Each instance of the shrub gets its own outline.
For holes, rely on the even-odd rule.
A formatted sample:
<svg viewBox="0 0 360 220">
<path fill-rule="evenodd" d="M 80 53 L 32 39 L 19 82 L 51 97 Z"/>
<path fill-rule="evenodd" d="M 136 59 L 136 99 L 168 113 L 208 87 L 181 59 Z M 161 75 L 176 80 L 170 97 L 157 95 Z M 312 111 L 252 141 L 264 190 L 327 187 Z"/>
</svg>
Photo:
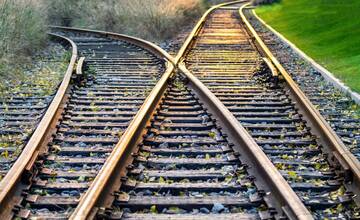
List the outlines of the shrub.
<svg viewBox="0 0 360 220">
<path fill-rule="evenodd" d="M 41 11 L 41 5 L 37 1 L 31 0 L 0 0 L 0 57 L 9 56 L 16 54 L 27 55 L 43 45 L 46 40 L 46 29 L 45 20 L 43 19 L 44 15 Z"/>
<path fill-rule="evenodd" d="M 44 15 L 41 4 L 34 0 L 0 0 L 0 76 L 6 76 L 7 78 L 11 78 L 15 77 L 21 73 L 19 65 L 29 64 L 29 60 L 28 56 L 40 49 L 45 44 L 47 37 L 47 30 L 45 22 Z"/>
<path fill-rule="evenodd" d="M 254 5 L 269 4 L 281 1 L 279 0 L 252 0 L 252 4 Z"/>
<path fill-rule="evenodd" d="M 68 26 L 72 26 L 73 20 L 79 16 L 79 11 L 82 10 L 80 7 L 79 1 L 69 0 L 41 0 L 41 3 L 46 9 L 48 21 L 47 22 L 52 25 Z"/>
<path fill-rule="evenodd" d="M 193 21 L 199 17 L 203 11 L 204 8 L 200 0 L 124 0 L 120 1 L 114 0 L 105 0 L 100 2 L 95 0 L 79 0 L 73 7 L 80 7 L 79 15 L 73 18 L 71 22 L 72 26 L 100 29 L 133 35 L 151 40 L 158 41 L 163 40 L 175 35 L 180 30 L 182 25 Z M 58 9 L 56 11 L 64 11 Z"/>
<path fill-rule="evenodd" d="M 136 36 L 159 42 L 169 38 L 181 31 L 184 25 L 188 24 L 192 25 L 211 4 L 217 4 L 221 0 L 100 0 L 4 0 L 0 0 L 0 58 L 3 64 L 8 62 L 15 55 L 28 55 L 40 48 L 46 41 L 47 24 L 80 27 L 104 30 L 122 33 Z"/>
</svg>

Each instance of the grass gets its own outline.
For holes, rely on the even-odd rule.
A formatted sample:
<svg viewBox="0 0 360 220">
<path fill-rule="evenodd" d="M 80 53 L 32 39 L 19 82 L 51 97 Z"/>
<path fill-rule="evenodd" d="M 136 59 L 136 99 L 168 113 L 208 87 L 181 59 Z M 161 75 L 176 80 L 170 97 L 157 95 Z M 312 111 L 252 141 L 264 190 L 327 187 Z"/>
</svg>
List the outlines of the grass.
<svg viewBox="0 0 360 220">
<path fill-rule="evenodd" d="M 70 52 L 66 51 L 61 51 L 60 47 L 55 50 L 55 48 L 47 48 L 47 55 L 42 55 L 35 58 L 36 62 L 29 62 L 15 65 L 11 64 L 12 68 L 8 72 L 12 74 L 6 75 L 1 77 L 0 88 L 0 99 L 4 97 L 10 97 L 16 93 L 19 96 L 26 97 L 29 92 L 30 94 L 36 89 L 38 96 L 49 96 L 54 93 L 54 92 L 61 81 L 66 70 L 69 62 L 69 56 Z M 48 59 L 52 59 L 57 62 L 48 62 L 47 58 Z"/>
<path fill-rule="evenodd" d="M 192 26 L 208 7 L 230 0 L 120 0 L 105 0 L 101 1 L 93 0 L 77 0 L 79 1 L 68 0 L 56 1 L 43 0 L 47 6 L 49 13 L 49 22 L 53 24 L 103 30 L 126 34 L 143 38 L 159 43 L 174 36 L 183 30 L 184 26 L 188 25 Z"/>
<path fill-rule="evenodd" d="M 46 44 L 47 36 L 48 24 L 67 26 L 72 26 L 104 30 L 128 34 L 148 39 L 159 43 L 176 35 L 181 29 L 184 24 L 189 24 L 202 14 L 209 0 L 108 0 L 99 1 L 93 0 L 0 0 L 0 79 L 7 79 L 17 76 L 22 77 L 25 68 L 32 63 L 30 56 L 43 49 Z"/>
<path fill-rule="evenodd" d="M 94 0 L 0 0 L 0 78 L 10 78 L 15 75 L 22 75 L 23 67 L 31 63 L 31 55 L 44 48 L 46 44 L 47 36 L 47 24 L 80 27 L 110 31 L 132 35 L 159 43 L 172 37 L 182 31 L 183 26 L 188 24 L 191 25 L 199 18 L 208 6 L 221 2 L 221 0 L 111 0 L 104 0 L 102 1 Z"/>
<path fill-rule="evenodd" d="M 40 5 L 34 0 L 0 0 L 0 77 L 11 77 L 20 73 L 19 66 L 21 64 L 28 63 L 28 56 L 44 46 L 47 38 L 46 31 L 47 30 L 44 18 L 44 13 L 43 13 Z"/>
<path fill-rule="evenodd" d="M 12 60 L 19 60 L 17 56 L 22 55 L 27 56 L 32 54 L 38 50 L 43 48 L 47 37 L 46 33 L 48 24 L 57 25 L 82 27 L 117 32 L 136 36 L 157 42 L 161 42 L 174 36 L 181 31 L 183 26 L 187 24 L 192 25 L 202 14 L 210 5 L 222 2 L 222 0 L 115 0 L 76 0 L 0 0 L 0 72 L 5 73 L 2 69 Z"/>
<path fill-rule="evenodd" d="M 257 14 L 271 26 L 295 44 L 319 63 L 335 74 L 335 75 L 356 92 L 360 92 L 360 20 L 358 17 L 360 9 L 360 1 L 356 0 L 283 0 L 279 3 L 262 6 L 256 9 Z"/>
<path fill-rule="evenodd" d="M 188 23 L 190 24 L 199 17 L 201 16 L 207 5 L 208 0 L 120 0 L 106 0 L 102 1 L 92 0 L 80 0 L 78 1 L 68 0 L 62 1 L 48 1 L 47 6 L 49 13 L 49 19 L 52 24 L 57 24 L 62 25 L 104 30 L 127 34 L 143 38 L 154 41 L 159 42 L 172 37 L 182 30 L 182 26 Z"/>
<path fill-rule="evenodd" d="M 34 0 L 0 0 L 0 58 L 7 54 L 16 54 L 27 55 L 44 44 L 46 37 L 46 26 L 43 18 L 44 14 L 42 13 L 39 5 Z"/>
</svg>

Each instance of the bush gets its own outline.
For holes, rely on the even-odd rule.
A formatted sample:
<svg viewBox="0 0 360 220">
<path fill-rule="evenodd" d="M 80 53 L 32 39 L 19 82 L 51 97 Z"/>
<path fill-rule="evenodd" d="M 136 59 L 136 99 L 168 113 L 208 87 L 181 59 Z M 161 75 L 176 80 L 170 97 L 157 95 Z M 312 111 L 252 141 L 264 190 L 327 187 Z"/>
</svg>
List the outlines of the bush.
<svg viewBox="0 0 360 220">
<path fill-rule="evenodd" d="M 34 0 L 0 0 L 0 76 L 5 76 L 9 78 L 15 77 L 21 73 L 19 66 L 23 66 L 28 64 L 30 60 L 28 56 L 32 54 L 44 46 L 47 38 L 47 30 L 42 6 Z"/>
<path fill-rule="evenodd" d="M 4 56 L 11 56 L 15 54 L 19 55 L 27 55 L 43 45 L 46 40 L 46 29 L 45 20 L 43 19 L 44 15 L 41 11 L 42 11 L 41 5 L 32 0 L 1 0 L 0 3 L 0 57 L 4 59 Z"/>
<path fill-rule="evenodd" d="M 160 41 L 171 37 L 181 30 L 181 26 L 185 24 L 193 21 L 199 17 L 204 10 L 200 0 L 124 0 L 120 1 L 114 0 L 105 0 L 100 2 L 96 0 L 80 0 L 73 3 L 72 8 L 68 10 L 57 8 L 63 4 L 55 5 L 49 4 L 48 8 L 57 7 L 49 10 L 61 14 L 69 20 L 69 24 L 73 26 L 90 28 L 110 31 L 138 36 L 149 40 Z M 63 11 L 71 11 L 77 8 L 82 8 L 76 16 L 69 15 Z M 59 24 L 59 21 L 54 22 Z"/>
<path fill-rule="evenodd" d="M 227 2 L 230 2 L 234 0 L 202 0 L 202 4 L 206 6 L 208 8 L 212 7 L 211 6 Z"/>
<path fill-rule="evenodd" d="M 122 28 L 124 23 L 128 25 L 128 26 L 133 27 L 130 33 L 142 37 L 158 41 L 170 38 L 183 29 L 182 26 L 188 23 L 192 24 L 194 20 L 199 16 L 203 10 L 202 6 L 198 0 L 171 0 L 173 1 L 165 0 L 127 0 L 127 5 L 122 4 L 118 6 L 119 13 L 127 16 L 123 18 Z M 137 8 L 143 8 L 139 12 Z M 144 30 L 142 34 L 140 30 Z"/>
<path fill-rule="evenodd" d="M 41 4 L 46 8 L 47 14 L 48 23 L 52 25 L 68 26 L 72 26 L 73 20 L 77 17 L 79 16 L 79 11 L 81 10 L 80 6 L 79 1 L 69 0 L 41 0 Z"/>
<path fill-rule="evenodd" d="M 209 5 L 219 3 L 219 0 L 100 0 L 4 0 L 0 0 L 0 59 L 6 63 L 15 55 L 23 55 L 27 56 L 43 46 L 46 40 L 47 24 L 80 27 L 110 31 L 132 35 L 159 42 L 175 36 L 187 24 L 192 25 L 202 14 Z"/>
<path fill-rule="evenodd" d="M 252 0 L 252 4 L 255 5 L 268 4 L 270 4 L 281 1 L 279 0 Z"/>
</svg>

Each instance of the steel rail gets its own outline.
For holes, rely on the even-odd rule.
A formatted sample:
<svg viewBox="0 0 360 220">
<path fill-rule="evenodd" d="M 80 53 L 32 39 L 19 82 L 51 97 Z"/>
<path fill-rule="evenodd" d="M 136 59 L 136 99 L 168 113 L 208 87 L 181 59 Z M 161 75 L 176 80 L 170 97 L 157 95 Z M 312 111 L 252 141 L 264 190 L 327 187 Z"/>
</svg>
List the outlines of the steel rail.
<svg viewBox="0 0 360 220">
<path fill-rule="evenodd" d="M 205 12 L 198 22 L 189 35 L 188 39 L 187 37 L 183 45 L 180 49 L 176 57 L 175 58 L 175 64 L 179 64 L 183 58 L 186 54 L 186 52 L 191 44 L 194 38 L 189 36 L 196 36 L 203 26 L 208 16 L 215 10 L 221 7 L 234 4 L 245 2 L 247 2 L 247 0 L 236 0 L 238 1 L 234 1 L 226 3 L 219 4 L 212 7 Z"/>
<path fill-rule="evenodd" d="M 179 51 L 175 60 L 179 68 L 190 81 L 192 85 L 197 85 L 199 95 L 202 96 L 211 103 L 217 103 L 215 108 L 217 113 L 220 118 L 228 122 L 226 123 L 231 129 L 230 133 L 232 133 L 246 146 L 248 146 L 248 154 L 257 161 L 260 166 L 256 167 L 266 178 L 273 187 L 275 191 L 275 197 L 280 201 L 282 206 L 284 206 L 283 210 L 287 214 L 289 218 L 296 219 L 313 219 L 311 214 L 276 168 L 268 158 L 257 143 L 253 139 L 251 136 L 232 114 L 211 91 L 190 72 L 183 63 L 183 61 L 187 53 L 191 48 L 192 44 L 205 22 L 208 16 L 215 10 L 226 5 L 222 4 L 221 5 L 215 6 L 208 10 L 200 20 L 192 31 Z M 225 4 L 228 5 L 245 2 L 246 1 L 237 1 Z M 277 73 L 271 65 L 268 67 L 272 70 L 273 76 Z M 266 58 L 264 62 L 268 65 L 270 64 Z"/>
<path fill-rule="evenodd" d="M 95 218 L 96 213 L 100 207 L 105 208 L 111 205 L 113 199 L 106 198 L 112 193 L 121 186 L 121 175 L 124 171 L 122 170 L 126 163 L 133 149 L 141 140 L 144 130 L 150 119 L 164 92 L 167 87 L 167 82 L 172 75 L 173 70 L 166 72 L 154 88 L 133 120 L 121 138 L 88 190 L 82 197 L 78 205 L 69 219 L 82 219 Z M 312 219 L 310 214 L 293 191 L 280 174 L 256 143 L 229 111 L 226 108 L 200 81 L 193 77 L 186 76 L 191 82 L 196 91 L 201 91 L 206 101 L 208 101 L 225 124 L 230 127 L 230 131 L 234 134 L 233 140 L 247 146 L 252 155 L 257 162 L 256 167 L 262 167 L 263 175 L 268 177 L 270 182 L 276 189 L 278 185 L 287 185 L 284 187 L 280 187 L 277 191 L 281 192 L 284 197 L 289 199 L 288 203 L 283 203 L 283 210 L 289 218 L 296 219 Z M 236 1 L 231 3 L 221 4 L 210 9 L 197 25 L 195 29 L 199 30 L 209 14 L 217 8 L 226 5 L 243 2 L 244 1 Z M 288 204 L 301 204 L 300 208 L 298 207 L 293 208 L 292 205 L 288 206 Z M 178 56 L 173 63 L 179 62 L 183 56 Z M 179 68 L 183 70 L 184 66 L 179 64 Z M 189 43 L 192 41 L 189 37 L 187 41 Z M 195 35 L 197 31 L 191 32 Z M 276 199 L 279 199 L 275 194 Z"/>
<path fill-rule="evenodd" d="M 281 208 L 289 219 L 313 219 L 311 214 L 303 204 L 300 199 L 292 189 L 257 143 L 236 118 L 218 98 L 198 79 L 187 69 L 184 63 L 180 63 L 179 68 L 189 81 L 189 83 L 195 90 L 199 97 L 201 97 L 212 111 L 220 120 L 225 125 L 222 129 L 226 129 L 231 136 L 233 141 L 240 143 L 235 146 L 246 146 L 246 149 L 242 149 L 242 153 L 245 153 L 247 158 L 252 158 L 247 162 L 252 162 L 254 167 L 258 173 L 261 173 L 261 175 L 270 186 L 266 186 L 260 183 L 261 187 L 268 188 L 272 193 L 268 196 L 273 197 L 281 203 Z"/>
<path fill-rule="evenodd" d="M 70 219 L 86 219 L 93 218 L 98 204 L 111 204 L 111 201 L 105 201 L 114 190 L 118 188 L 120 179 L 117 174 L 121 172 L 115 172 L 121 169 L 126 158 L 131 155 L 131 149 L 127 146 L 135 146 L 142 135 L 143 129 L 147 124 L 158 103 L 167 87 L 167 82 L 173 74 L 175 69 L 174 60 L 168 53 L 153 43 L 137 38 L 125 35 L 107 32 L 73 28 L 69 28 L 53 26 L 53 29 L 86 33 L 94 33 L 103 36 L 126 41 L 135 44 L 152 52 L 158 56 L 167 60 L 167 69 L 144 102 L 140 109 L 133 119 L 124 133 L 107 159 L 105 163 L 86 192 L 81 198 L 78 205 L 70 217 Z M 81 68 L 79 65 L 79 72 Z"/>
<path fill-rule="evenodd" d="M 22 175 L 26 172 L 30 173 L 33 165 L 40 152 L 44 142 L 51 137 L 51 130 L 55 125 L 60 114 L 60 108 L 66 97 L 66 92 L 68 91 L 73 72 L 78 55 L 77 47 L 73 41 L 68 38 L 54 34 L 48 34 L 57 39 L 67 42 L 72 48 L 72 55 L 67 69 L 62 82 L 56 94 L 43 117 L 18 158 L 0 183 L 0 216 L 7 216 L 11 210 L 12 203 L 9 201 L 13 201 L 17 192 L 16 186 L 20 182 Z"/>
<path fill-rule="evenodd" d="M 192 88 L 214 109 L 217 116 L 222 121 L 233 136 L 243 145 L 248 146 L 249 154 L 257 161 L 260 166 L 255 168 L 262 170 L 262 174 L 276 190 L 275 197 L 284 202 L 283 205 L 286 206 L 284 210 L 287 214 L 289 218 L 300 219 L 312 219 L 311 215 L 287 183 L 250 135 L 220 101 L 191 73 L 186 68 L 182 61 L 191 44 L 206 20 L 207 16 L 214 10 L 223 6 L 242 2 L 244 1 L 236 1 L 215 6 L 207 11 L 188 38 L 175 59 L 173 58 L 156 45 L 140 39 L 114 33 L 71 28 L 53 27 L 54 29 L 75 31 L 82 32 L 90 32 L 116 39 L 124 40 L 146 48 L 160 57 L 164 57 L 168 62 L 167 70 L 163 75 L 145 101 L 114 149 L 97 176 L 81 199 L 70 219 L 86 219 L 94 217 L 95 212 L 100 205 L 108 205 L 107 197 L 117 188 L 120 180 L 119 173 L 114 172 L 123 166 L 127 159 L 131 154 L 131 146 L 135 146 L 139 141 L 143 133 L 143 129 L 148 124 L 152 114 L 161 98 L 167 86 L 167 82 L 173 75 L 175 68 L 174 64 L 176 64 L 189 81 Z M 282 71 L 270 57 L 269 58 L 282 75 Z M 82 61 L 77 68 L 81 70 Z"/>
<path fill-rule="evenodd" d="M 134 37 L 127 35 L 110 32 L 94 30 L 79 28 L 66 27 L 58 26 L 50 26 L 50 28 L 54 30 L 65 31 L 69 31 L 81 33 L 88 33 L 97 34 L 104 37 L 108 37 L 113 39 L 122 40 L 126 41 L 147 49 L 161 58 L 165 58 L 168 61 L 173 64 L 175 64 L 174 58 L 171 56 L 160 47 L 153 43 L 136 37 Z"/>
<path fill-rule="evenodd" d="M 300 219 L 312 219 L 311 215 L 293 191 L 252 138 L 239 123 L 234 123 L 234 117 L 218 99 L 196 78 L 187 70 L 183 63 L 180 62 L 186 52 L 192 43 L 194 36 L 196 36 L 210 13 L 217 8 L 225 5 L 222 4 L 212 8 L 204 15 L 191 34 L 177 56 L 175 62 L 183 72 L 185 76 L 189 79 L 190 84 L 203 99 L 208 101 L 206 105 L 211 105 L 215 111 L 217 116 L 222 119 L 222 123 L 226 124 L 228 130 L 230 126 L 231 133 L 241 142 L 249 146 L 253 146 L 249 148 L 250 154 L 264 165 L 260 169 L 264 170 L 264 175 L 267 175 L 273 187 L 278 189 L 277 196 L 284 200 L 286 205 L 290 205 L 284 209 L 289 218 Z M 112 176 L 114 171 L 122 165 L 127 159 L 131 152 L 131 146 L 135 146 L 139 141 L 142 134 L 142 130 L 147 124 L 151 116 L 151 112 L 155 109 L 160 98 L 167 85 L 165 78 L 170 78 L 171 74 L 167 72 L 159 82 L 145 102 L 143 106 L 119 142 L 112 154 L 87 192 L 82 199 L 80 203 L 71 217 L 71 219 L 82 219 L 94 217 L 96 210 L 96 205 L 104 205 L 105 199 L 110 193 L 114 191 L 114 181 L 116 178 Z M 273 67 L 271 58 L 271 62 L 266 62 L 270 67 L 272 72 L 276 72 Z M 237 1 L 232 3 L 227 3 L 226 5 L 242 2 L 243 1 Z M 276 186 L 285 186 L 285 188 Z"/>
<path fill-rule="evenodd" d="M 70 63 L 65 75 L 64 79 L 46 113 L 20 156 L 14 165 L 0 183 L 0 216 L 4 217 L 9 216 L 15 202 L 16 198 L 14 195 L 18 194 L 22 191 L 18 189 L 19 183 L 25 171 L 30 171 L 32 168 L 42 149 L 51 137 L 53 128 L 54 128 L 58 120 L 62 110 L 61 106 L 65 101 L 66 97 L 66 93 L 71 85 L 70 81 L 75 72 L 80 75 L 84 60 L 80 59 L 76 67 L 78 56 L 77 46 L 73 41 L 66 37 L 61 36 L 57 34 L 51 34 L 51 36 L 63 39 L 71 44 L 73 51 Z M 92 33 L 114 39 L 121 40 L 137 45 L 148 50 L 158 57 L 167 61 L 167 70 L 155 88 L 162 90 L 160 84 L 165 84 L 167 80 L 173 72 L 174 68 L 174 62 L 172 57 L 159 47 L 154 44 L 135 37 L 115 33 L 83 29 L 69 28 L 57 26 L 50 26 L 52 30 L 77 32 L 82 33 Z M 103 178 L 97 178 L 94 183 L 104 183 L 106 182 Z M 92 200 L 94 199 L 93 194 L 89 197 L 85 194 L 82 198 L 86 199 L 90 198 Z M 138 115 L 137 120 L 133 120 L 131 124 L 135 124 L 139 122 Z M 113 155 L 112 159 L 116 159 L 116 151 L 113 151 Z M 88 204 L 88 199 L 79 201 Z M 149 96 L 147 100 L 151 99 L 154 96 Z M 147 101 L 148 105 L 154 101 Z"/>
<path fill-rule="evenodd" d="M 80 202 L 71 216 L 70 219 L 90 219 L 95 217 L 96 205 L 103 204 L 107 197 L 118 188 L 120 179 L 115 172 L 121 170 L 124 161 L 131 155 L 131 151 L 130 147 L 138 144 L 139 140 L 143 134 L 143 129 L 148 123 L 164 92 L 167 87 L 167 81 L 173 75 L 174 67 L 171 63 L 170 65 L 159 81 L 146 99 L 144 103 L 120 139 L 105 163 L 100 171 L 86 192 L 81 198 Z M 110 206 L 111 202 L 105 202 Z"/>
<path fill-rule="evenodd" d="M 308 118 L 312 126 L 314 133 L 318 135 L 325 145 L 325 149 L 327 149 L 329 154 L 329 159 L 332 161 L 337 161 L 344 171 L 345 179 L 349 188 L 357 194 L 360 194 L 360 163 L 354 155 L 349 150 L 321 114 L 315 107 L 286 70 L 275 57 L 259 36 L 242 11 L 251 3 L 247 3 L 239 9 L 240 17 L 245 24 L 250 35 L 252 35 L 256 42 L 265 53 L 281 75 L 285 80 L 291 92 L 292 97 L 296 100 L 296 103 L 304 116 Z M 354 199 L 357 204 L 360 204 L 360 199 L 357 195 Z"/>
</svg>

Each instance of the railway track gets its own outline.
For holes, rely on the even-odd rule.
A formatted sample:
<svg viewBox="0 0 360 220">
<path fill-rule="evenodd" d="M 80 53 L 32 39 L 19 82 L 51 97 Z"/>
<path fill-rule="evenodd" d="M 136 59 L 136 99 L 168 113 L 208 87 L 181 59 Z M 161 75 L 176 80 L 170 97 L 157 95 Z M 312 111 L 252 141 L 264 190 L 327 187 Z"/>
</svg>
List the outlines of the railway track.
<svg viewBox="0 0 360 220">
<path fill-rule="evenodd" d="M 41 131 L 33 135 L 34 143 L 23 152 L 0 184 L 0 214 L 2 218 L 69 219 L 250 219 L 346 219 L 359 217 L 358 198 L 359 169 L 358 162 L 346 149 L 331 129 L 313 109 L 276 60 L 253 31 L 242 15 L 243 1 L 214 6 L 206 13 L 193 30 L 175 59 L 151 43 L 124 35 L 79 29 L 54 27 L 53 32 L 71 45 L 74 50 L 70 67 L 77 61 L 76 74 L 69 68 L 64 81 L 48 110 L 49 115 L 40 124 Z M 175 64 L 179 67 L 180 72 L 175 71 Z"/>
<path fill-rule="evenodd" d="M 141 40 L 109 33 L 56 27 L 52 30 L 59 36 L 67 36 L 63 39 L 71 43 L 74 51 L 71 63 L 73 64 L 78 50 L 80 55 L 85 57 L 88 70 L 81 74 L 84 58 L 79 59 L 76 74 L 72 74 L 70 68 L 66 75 L 67 85 L 62 85 L 59 90 L 60 98 L 56 96 L 57 107 L 45 126 L 43 132 L 36 135 L 39 142 L 30 149 L 25 149 L 20 158 L 1 183 L 1 216 L 5 218 L 64 219 L 69 218 L 76 219 L 100 217 L 140 219 L 197 218 L 269 218 L 286 215 L 281 210 L 287 210 L 286 216 L 306 216 L 307 212 L 298 199 L 258 147 L 243 131 L 231 128 L 236 135 L 230 135 L 237 145 L 230 142 L 220 126 L 194 94 L 178 79 L 174 79 L 173 59 L 159 48 Z M 254 148 L 244 153 L 244 161 L 240 159 L 241 145 Z M 263 161 L 261 165 L 248 161 L 252 156 L 256 162 Z M 175 201 L 163 200 L 167 196 L 171 196 Z M 112 214 L 108 216 L 108 210 L 113 210 Z M 161 210 L 162 214 L 153 215 Z M 228 123 L 232 119 L 224 118 Z"/>
<path fill-rule="evenodd" d="M 259 209 L 268 210 L 267 206 L 254 184 L 252 176 L 248 175 L 246 165 L 241 163 L 226 138 L 197 97 L 180 81 L 175 81 L 169 85 L 162 101 L 142 142 L 139 146 L 139 150 L 126 180 L 122 185 L 113 204 L 111 218 L 138 219 L 197 219 L 202 218 L 210 219 L 259 218 Z"/>
<path fill-rule="evenodd" d="M 88 188 L 89 184 L 94 178 L 114 146 L 118 141 L 124 131 L 157 81 L 167 69 L 165 65 L 167 61 L 164 57 L 149 51 L 140 41 L 101 33 L 57 28 L 52 29 L 58 35 L 66 36 L 73 41 L 76 45 L 80 55 L 85 57 L 88 70 L 81 76 L 77 73 L 72 76 L 77 83 L 70 83 L 67 89 L 63 90 L 63 96 L 67 98 L 62 100 L 60 116 L 53 114 L 58 118 L 53 129 L 49 129 L 44 135 L 51 136 L 44 140 L 36 151 L 41 152 L 39 156 L 35 155 L 31 171 L 31 177 L 21 183 L 21 197 L 6 195 L 9 200 L 16 204 L 17 208 L 11 210 L 3 210 L 8 217 L 12 216 L 24 218 L 53 218 L 66 217 L 72 206 L 76 204 L 81 194 Z M 134 45 L 134 41 L 142 46 Z"/>
<path fill-rule="evenodd" d="M 314 126 L 314 122 L 305 115 L 308 110 L 296 103 L 302 100 L 297 100 L 289 81 L 278 83 L 277 70 L 273 62 L 269 68 L 264 69 L 263 64 L 270 61 L 259 42 L 251 41 L 252 33 L 245 24 L 241 22 L 238 8 L 225 7 L 216 10 L 208 16 L 203 25 L 189 39 L 188 44 L 184 46 L 181 55 L 184 60 L 184 66 L 209 88 L 237 118 L 256 140 L 284 177 L 313 214 L 314 218 L 320 219 L 325 218 L 358 218 L 358 207 L 354 201 L 352 190 L 359 190 L 348 185 L 350 190 L 346 190 L 347 180 L 339 169 L 339 165 L 333 162 L 333 149 L 329 149 L 328 143 L 323 140 Z M 358 173 L 358 160 L 354 171 L 356 180 Z M 350 163 L 355 160 L 351 154 Z M 264 63 L 263 57 L 267 58 Z"/>
</svg>

